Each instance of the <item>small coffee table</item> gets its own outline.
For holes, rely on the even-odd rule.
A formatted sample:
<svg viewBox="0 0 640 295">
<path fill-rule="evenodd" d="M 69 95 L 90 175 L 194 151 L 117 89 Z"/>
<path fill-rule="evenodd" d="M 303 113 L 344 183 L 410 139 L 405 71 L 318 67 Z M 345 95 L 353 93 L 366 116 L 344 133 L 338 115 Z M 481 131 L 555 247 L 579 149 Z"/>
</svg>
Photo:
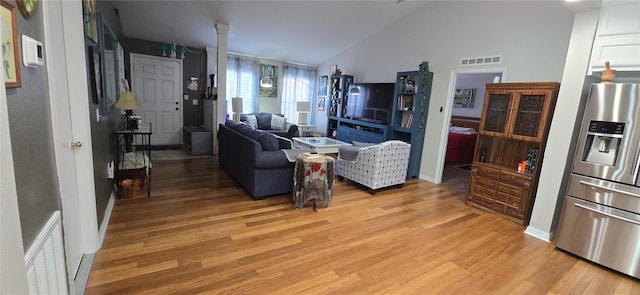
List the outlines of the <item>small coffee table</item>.
<svg viewBox="0 0 640 295">
<path fill-rule="evenodd" d="M 349 143 L 344 142 L 333 139 L 326 137 L 292 137 L 293 143 L 295 148 L 305 148 L 314 150 L 317 154 L 323 154 L 338 153 L 338 147 L 344 145 L 349 145 Z"/>
</svg>

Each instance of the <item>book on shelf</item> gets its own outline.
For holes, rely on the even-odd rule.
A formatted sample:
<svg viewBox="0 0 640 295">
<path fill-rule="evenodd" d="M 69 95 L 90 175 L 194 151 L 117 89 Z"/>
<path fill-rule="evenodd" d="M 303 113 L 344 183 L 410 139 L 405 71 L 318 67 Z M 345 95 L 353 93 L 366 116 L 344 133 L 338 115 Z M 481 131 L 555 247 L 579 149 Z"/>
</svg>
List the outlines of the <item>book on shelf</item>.
<svg viewBox="0 0 640 295">
<path fill-rule="evenodd" d="M 404 115 L 403 114 L 401 126 L 403 128 L 411 128 L 413 121 L 414 114 L 413 113 L 409 113 Z"/>
<path fill-rule="evenodd" d="M 414 109 L 413 96 L 411 95 L 405 95 L 404 100 L 404 110 L 412 110 Z"/>
<path fill-rule="evenodd" d="M 398 98 L 398 110 L 403 111 L 415 110 L 414 109 L 414 105 L 413 101 L 414 99 L 413 95 L 400 95 Z"/>
</svg>

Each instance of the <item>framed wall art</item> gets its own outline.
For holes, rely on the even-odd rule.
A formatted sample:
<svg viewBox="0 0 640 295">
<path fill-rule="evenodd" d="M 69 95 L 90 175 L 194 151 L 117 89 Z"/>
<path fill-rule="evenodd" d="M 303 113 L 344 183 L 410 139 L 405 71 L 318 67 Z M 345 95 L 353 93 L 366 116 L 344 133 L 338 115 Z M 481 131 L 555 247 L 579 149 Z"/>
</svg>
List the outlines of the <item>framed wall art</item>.
<svg viewBox="0 0 640 295">
<path fill-rule="evenodd" d="M 93 100 L 95 104 L 99 104 L 103 97 L 102 92 L 102 66 L 101 55 L 99 49 L 92 46 L 90 48 L 90 62 L 91 60 L 90 67 L 92 88 Z"/>
<path fill-rule="evenodd" d="M 278 78 L 278 67 L 275 65 L 263 64 L 259 65 L 260 72 L 259 76 L 260 80 L 259 96 L 262 97 L 273 98 L 277 98 Z"/>
<path fill-rule="evenodd" d="M 97 44 L 99 42 L 98 27 L 98 22 L 95 7 L 95 0 L 83 0 L 83 16 L 84 22 L 85 28 L 84 26 L 85 35 Z"/>
<path fill-rule="evenodd" d="M 325 97 L 318 97 L 318 103 L 317 108 L 318 108 L 317 110 L 322 112 L 325 111 Z"/>
<path fill-rule="evenodd" d="M 336 73 L 338 70 L 338 66 L 336 63 L 335 65 L 331 65 L 330 68 L 330 75 L 338 74 Z"/>
<path fill-rule="evenodd" d="M 5 1 L 0 1 L 0 18 L 2 22 L 2 49 L 3 66 L 5 77 L 5 88 L 12 88 L 21 87 L 20 67 L 19 60 L 16 18 L 16 11 L 14 6 Z"/>
<path fill-rule="evenodd" d="M 318 82 L 317 89 L 318 87 L 318 96 L 326 96 L 327 94 L 328 80 L 328 76 L 320 76 Z"/>
<path fill-rule="evenodd" d="M 457 89 L 455 90 L 454 101 L 454 107 L 469 108 L 473 108 L 474 104 L 476 89 Z"/>
<path fill-rule="evenodd" d="M 20 11 L 26 20 L 27 19 L 33 16 L 37 10 L 38 4 L 38 0 L 17 0 L 17 4 Z"/>
</svg>

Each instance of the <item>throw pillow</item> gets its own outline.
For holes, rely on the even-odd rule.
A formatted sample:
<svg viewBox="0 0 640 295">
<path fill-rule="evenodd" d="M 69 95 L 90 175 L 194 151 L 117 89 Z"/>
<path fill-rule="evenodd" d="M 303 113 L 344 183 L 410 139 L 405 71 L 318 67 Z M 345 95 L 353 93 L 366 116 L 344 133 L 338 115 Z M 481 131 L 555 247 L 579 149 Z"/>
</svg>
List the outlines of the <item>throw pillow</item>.
<svg viewBox="0 0 640 295">
<path fill-rule="evenodd" d="M 246 125 L 247 126 L 247 130 L 244 130 L 240 131 L 242 134 L 254 140 L 257 140 L 261 135 L 262 137 L 262 132 L 258 130 L 252 130 L 250 126 Z"/>
<path fill-rule="evenodd" d="M 240 124 L 246 125 L 248 127 L 252 130 L 255 130 L 253 126 L 252 126 L 246 122 L 242 122 L 241 120 Z"/>
<path fill-rule="evenodd" d="M 239 133 L 244 135 L 248 137 L 254 139 L 258 137 L 252 133 L 256 132 L 258 131 L 253 130 L 249 125 L 241 123 L 229 127 Z"/>
<path fill-rule="evenodd" d="M 272 115 L 268 113 L 258 113 L 260 114 L 256 114 L 257 122 L 258 129 L 265 130 L 266 130 L 270 129 L 271 121 L 271 117 Z"/>
<path fill-rule="evenodd" d="M 225 126 L 232 128 L 230 127 L 234 126 L 238 124 L 234 121 L 232 120 L 226 120 L 225 122 Z"/>
<path fill-rule="evenodd" d="M 261 145 L 263 150 L 266 151 L 274 151 L 279 150 L 279 142 L 277 138 L 271 134 L 270 133 L 262 132 L 262 135 L 258 136 L 257 140 Z"/>
<path fill-rule="evenodd" d="M 271 120 L 270 129 L 277 130 L 285 130 L 286 124 L 286 118 L 276 115 L 272 115 Z"/>
<path fill-rule="evenodd" d="M 245 118 L 245 123 L 252 127 L 252 129 L 258 129 L 258 123 L 257 119 L 255 115 L 246 115 Z"/>
</svg>

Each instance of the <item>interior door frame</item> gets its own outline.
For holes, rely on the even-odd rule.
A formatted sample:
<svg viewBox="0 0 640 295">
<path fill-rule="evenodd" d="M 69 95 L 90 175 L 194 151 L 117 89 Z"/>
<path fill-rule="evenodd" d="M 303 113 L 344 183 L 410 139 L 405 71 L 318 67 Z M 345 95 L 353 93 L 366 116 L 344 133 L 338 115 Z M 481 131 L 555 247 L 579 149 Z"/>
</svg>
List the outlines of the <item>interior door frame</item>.
<svg viewBox="0 0 640 295">
<path fill-rule="evenodd" d="M 130 53 L 130 63 L 131 83 L 130 88 L 133 92 L 136 76 L 135 65 L 136 59 L 138 57 L 151 59 L 161 61 L 169 61 L 178 63 L 179 67 L 179 79 L 178 83 L 181 96 L 185 93 L 184 88 L 185 85 L 183 84 L 184 78 L 183 60 L 179 59 L 175 59 L 155 56 L 137 53 Z M 179 115 L 180 125 L 177 131 L 179 134 L 179 143 L 183 144 L 182 140 L 182 136 L 184 121 L 184 101 L 183 97 L 178 97 L 177 100 L 179 102 L 178 106 L 180 110 Z M 153 124 L 152 128 L 159 128 L 158 124 Z M 152 139 L 154 133 L 152 129 Z M 202 80 L 200 84 L 202 86 Z"/>
<path fill-rule="evenodd" d="M 444 169 L 446 149 L 448 142 L 448 138 L 449 122 L 451 121 L 452 113 L 453 103 L 458 75 L 471 74 L 494 73 L 502 73 L 502 80 L 504 83 L 507 71 L 507 67 L 497 67 L 493 68 L 480 68 L 464 69 L 452 70 L 450 76 L 449 88 L 446 103 L 445 101 L 442 129 L 441 131 L 442 137 L 440 141 L 439 152 L 437 159 L 437 167 L 435 178 L 435 183 L 441 183 Z"/>
<path fill-rule="evenodd" d="M 59 176 L 59 191 L 62 208 L 63 229 L 66 233 L 71 228 L 65 227 L 65 216 L 74 216 L 78 218 L 81 241 L 82 256 L 96 253 L 100 246 L 97 218 L 93 165 L 93 155 L 89 108 L 89 92 L 87 81 L 86 58 L 68 58 L 76 56 L 86 56 L 83 25 L 82 6 L 80 1 L 54 0 L 43 3 L 43 15 L 45 26 L 46 54 L 48 58 L 47 66 L 51 112 L 51 121 L 53 133 L 56 164 L 56 171 Z M 82 258 L 78 268 L 71 267 L 67 259 L 68 241 L 65 234 L 65 261 L 70 294 L 81 293 L 89 273 L 80 275 L 80 269 L 92 260 Z M 73 163 L 67 162 L 71 141 L 80 142 L 83 146 L 72 150 Z M 62 177 L 68 173 L 67 165 L 72 165 L 76 173 L 65 181 Z M 71 139 L 62 129 L 71 129 Z M 99 116 L 100 110 L 98 105 L 95 115 Z"/>
</svg>

